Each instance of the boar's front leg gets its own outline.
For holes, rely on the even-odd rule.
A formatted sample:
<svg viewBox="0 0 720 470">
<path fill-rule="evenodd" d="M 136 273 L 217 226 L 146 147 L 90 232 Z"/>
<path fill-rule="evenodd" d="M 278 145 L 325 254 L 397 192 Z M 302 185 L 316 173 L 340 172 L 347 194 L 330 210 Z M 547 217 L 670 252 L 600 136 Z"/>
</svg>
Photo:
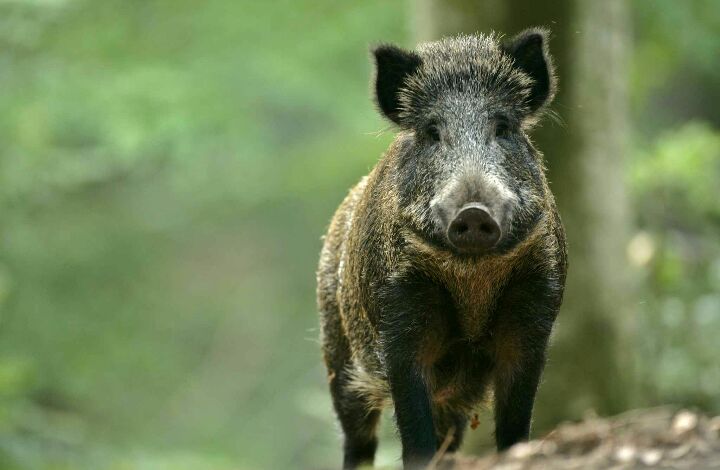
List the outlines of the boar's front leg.
<svg viewBox="0 0 720 470">
<path fill-rule="evenodd" d="M 437 442 L 430 401 L 430 395 L 420 362 L 423 341 L 429 333 L 428 329 L 445 300 L 441 289 L 418 277 L 411 277 L 400 280 L 394 280 L 382 289 L 378 298 L 381 315 L 380 328 L 380 344 L 395 409 L 395 416 L 401 439 L 404 469 L 422 468 L 428 463 L 436 451 Z"/>
<path fill-rule="evenodd" d="M 402 444 L 403 464 L 406 469 L 422 468 L 428 463 L 436 451 L 436 441 L 428 391 L 421 374 L 417 367 L 408 361 L 398 359 L 388 363 L 388 377 L 395 408 L 395 414 Z"/>
<path fill-rule="evenodd" d="M 495 431 L 496 443 L 498 451 L 504 450 L 519 442 L 528 440 L 535 397 L 544 362 L 538 358 L 527 358 L 516 366 L 519 372 L 514 374 L 510 372 L 496 380 L 495 395 Z"/>
<path fill-rule="evenodd" d="M 548 339 L 560 304 L 562 292 L 546 279 L 539 277 L 525 282 L 510 289 L 499 302 L 494 333 L 495 343 L 495 434 L 497 450 L 504 450 L 518 442 L 528 440 L 535 397 L 545 362 Z"/>
</svg>

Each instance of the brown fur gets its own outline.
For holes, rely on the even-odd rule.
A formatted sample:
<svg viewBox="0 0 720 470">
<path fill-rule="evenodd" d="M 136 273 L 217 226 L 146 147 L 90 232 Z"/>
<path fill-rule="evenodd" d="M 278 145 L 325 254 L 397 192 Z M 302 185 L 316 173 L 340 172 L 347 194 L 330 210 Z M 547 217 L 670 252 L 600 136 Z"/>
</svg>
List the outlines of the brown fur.
<svg viewBox="0 0 720 470">
<path fill-rule="evenodd" d="M 512 272 L 531 264 L 530 269 L 555 270 L 557 264 L 566 262 L 563 232 L 551 194 L 546 202 L 550 214 L 536 226 L 530 236 L 509 253 L 498 256 L 490 256 L 479 260 L 458 258 L 449 251 L 441 251 L 427 243 L 415 234 L 397 226 L 399 209 L 390 178 L 383 178 L 397 162 L 396 143 L 404 137 L 401 133 L 376 168 L 353 188 L 335 213 L 325 240 L 318 272 L 318 299 L 321 315 L 325 361 L 331 372 L 337 363 L 329 358 L 339 355 L 348 358 L 341 364 L 353 373 L 353 389 L 369 396 L 368 406 L 381 407 L 388 405 L 389 389 L 377 357 L 377 319 L 368 316 L 362 294 L 369 275 L 383 276 L 384 273 L 362 272 L 368 268 L 363 261 L 367 255 L 361 247 L 367 243 L 364 222 L 370 213 L 380 214 L 377 228 L 383 231 L 384 240 L 394 240 L 396 232 L 403 243 L 391 244 L 386 242 L 374 255 L 393 267 L 387 271 L 396 276 L 411 267 L 418 267 L 447 287 L 460 310 L 459 316 L 464 340 L 473 341 L 487 335 L 487 320 L 498 293 L 504 286 Z M 440 322 L 417 355 L 432 376 L 431 366 L 447 351 L 445 327 Z M 500 334 L 506 341 L 485 345 L 497 355 L 507 357 L 518 354 L 517 340 Z M 436 393 L 437 401 L 447 402 L 453 395 L 453 384 L 444 384 Z M 329 331 L 341 331 L 343 335 L 329 334 Z"/>
<path fill-rule="evenodd" d="M 467 418 L 475 407 L 493 392 L 503 407 L 496 417 L 499 449 L 527 437 L 532 403 L 544 361 L 547 339 L 562 298 L 566 267 L 564 232 L 544 174 L 542 155 L 533 148 L 526 133 L 547 101 L 532 101 L 535 81 L 490 37 L 459 37 L 424 46 L 421 55 L 407 54 L 393 47 L 383 49 L 384 61 L 395 61 L 415 71 L 400 93 L 399 105 L 384 87 L 378 87 L 381 111 L 403 127 L 382 159 L 348 194 L 333 217 L 323 244 L 317 278 L 323 349 L 332 395 L 346 438 L 346 468 L 372 458 L 377 443 L 373 432 L 380 410 L 392 401 L 404 402 L 406 423 L 401 429 L 405 462 L 412 462 L 414 451 L 426 452 L 432 445 L 432 427 L 440 439 L 452 428 L 459 433 L 452 447 L 459 445 Z M 407 182 L 413 165 L 427 164 L 430 154 L 422 153 L 424 109 L 458 114 L 466 109 L 457 97 L 471 96 L 471 103 L 493 96 L 517 116 L 524 116 L 514 141 L 520 158 L 506 164 L 506 181 L 524 181 L 512 189 L 522 196 L 522 206 L 518 205 L 514 236 L 503 248 L 466 256 L 434 237 L 438 232 L 428 214 L 428 201 L 434 201 L 439 185 Z M 457 123 L 458 143 L 476 144 L 475 130 Z M 520 36 L 519 47 L 527 40 L 542 47 L 541 53 L 547 56 L 547 46 L 538 39 L 539 31 L 533 30 Z M 418 409 L 424 417 L 416 440 L 412 419 Z M 452 92 L 441 106 L 434 101 L 435 93 L 449 88 Z M 464 121 L 472 124 L 476 115 L 487 127 L 494 124 L 478 112 Z M 551 99 L 555 89 L 552 72 L 549 68 L 550 86 L 545 99 Z M 466 155 L 478 155 L 478 147 L 467 147 Z M 481 81 L 459 82 L 469 76 L 479 76 Z M 404 312 L 405 302 L 413 305 L 414 311 Z M 494 190 L 511 193 L 506 187 L 498 186 Z M 469 159 L 469 165 L 479 169 L 477 161 Z M 469 194 L 478 187 L 467 185 Z M 394 363 L 391 355 L 403 357 Z M 413 145 L 417 153 L 408 156 Z M 486 178 L 498 178 L 498 171 Z"/>
</svg>

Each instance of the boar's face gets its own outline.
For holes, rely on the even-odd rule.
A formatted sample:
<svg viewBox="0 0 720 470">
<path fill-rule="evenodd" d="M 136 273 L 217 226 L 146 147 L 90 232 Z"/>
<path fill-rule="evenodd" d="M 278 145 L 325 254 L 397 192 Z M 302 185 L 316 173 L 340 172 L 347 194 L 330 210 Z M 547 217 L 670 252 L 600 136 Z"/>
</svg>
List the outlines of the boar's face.
<svg viewBox="0 0 720 470">
<path fill-rule="evenodd" d="M 422 45 L 417 52 L 408 52 L 393 46 L 380 46 L 374 50 L 377 68 L 375 86 L 377 103 L 382 113 L 403 129 L 398 140 L 398 152 L 393 176 L 398 195 L 402 223 L 426 241 L 465 256 L 506 252 L 522 241 L 543 216 L 546 198 L 542 159 L 533 147 L 526 133 L 553 96 L 555 87 L 551 61 L 547 52 L 545 31 L 528 30 L 503 46 L 492 36 L 462 36 Z"/>
</svg>

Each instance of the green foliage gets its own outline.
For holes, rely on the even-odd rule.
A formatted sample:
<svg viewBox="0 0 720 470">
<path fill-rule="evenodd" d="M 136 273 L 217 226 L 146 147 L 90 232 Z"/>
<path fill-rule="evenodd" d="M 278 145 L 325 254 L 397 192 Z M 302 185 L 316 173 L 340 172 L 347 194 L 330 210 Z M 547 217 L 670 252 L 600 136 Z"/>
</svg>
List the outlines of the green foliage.
<svg viewBox="0 0 720 470">
<path fill-rule="evenodd" d="M 715 64 L 720 41 L 716 32 L 720 26 L 720 7 L 712 0 L 685 2 L 635 0 L 636 43 L 633 58 L 632 94 L 636 127 L 634 159 L 630 162 L 629 181 L 635 203 L 639 231 L 630 244 L 628 254 L 642 276 L 641 302 L 635 319 L 637 371 L 643 382 L 642 404 L 676 403 L 691 404 L 717 412 L 720 406 L 716 391 L 720 385 L 715 343 L 720 331 L 720 244 L 717 235 L 720 229 L 720 200 L 717 196 L 720 183 L 720 114 L 712 104 L 720 98 L 720 72 Z"/>
<path fill-rule="evenodd" d="M 662 134 L 652 148 L 643 152 L 635 161 L 631 174 L 631 185 L 644 204 L 639 212 L 642 219 L 658 224 L 663 219 L 689 225 L 696 229 L 706 228 L 708 221 L 720 222 L 720 199 L 718 199 L 718 183 L 720 179 L 720 133 L 715 131 L 707 123 L 691 122 L 676 130 Z M 717 229 L 717 224 L 711 224 L 712 229 Z"/>
<path fill-rule="evenodd" d="M 0 204 L 3 216 L 0 268 L 0 468 L 230 468 L 272 468 L 329 465 L 339 456 L 317 340 L 313 274 L 322 231 L 335 204 L 386 147 L 390 137 L 372 135 L 384 127 L 368 99 L 368 46 L 373 40 L 403 40 L 403 6 L 374 1 L 348 8 L 331 2 L 253 2 L 165 0 L 65 1 L 0 3 L 0 79 L 1 93 Z"/>
<path fill-rule="evenodd" d="M 323 229 L 346 190 L 370 168 L 392 138 L 368 98 L 369 44 L 382 40 L 409 44 L 406 3 L 374 0 L 350 5 L 331 1 L 130 0 L 17 0 L 0 2 L 0 212 L 0 468 L 12 470 L 330 468 L 339 461 L 339 448 L 317 342 L 313 274 Z M 717 390 L 720 378 L 707 373 L 714 358 L 720 276 L 720 250 L 715 236 L 718 222 L 718 125 L 699 122 L 662 129 L 651 125 L 640 138 L 630 178 L 652 254 L 641 268 L 649 281 L 641 321 L 646 337 L 641 362 L 663 365 L 647 381 L 655 401 L 693 401 L 716 411 L 720 405 L 707 390 Z M 697 75 L 717 73 L 710 65 L 719 9 L 714 2 L 699 2 L 680 15 L 682 40 L 669 40 L 665 28 L 674 15 L 639 1 L 637 63 L 658 68 L 653 80 L 635 79 L 633 90 L 641 120 L 659 115 L 643 107 L 680 64 Z M 398 448 L 383 443 L 380 462 L 394 463 Z M 683 10 L 674 3 L 663 2 L 668 11 Z M 688 349 L 687 337 L 698 338 Z"/>
<path fill-rule="evenodd" d="M 638 101 L 647 99 L 650 93 L 666 88 L 668 84 L 680 87 L 688 84 L 688 79 L 697 74 L 717 77 L 720 72 L 715 65 L 717 52 L 720 48 L 720 38 L 717 34 L 720 24 L 720 10 L 714 0 L 694 0 L 687 2 L 678 2 L 671 0 L 634 0 L 633 5 L 637 35 L 637 42 L 633 56 L 633 84 L 634 98 Z M 652 120 L 659 116 L 645 115 L 644 118 Z M 679 78 L 679 82 L 672 82 L 675 77 Z"/>
<path fill-rule="evenodd" d="M 639 366 L 644 379 L 644 392 L 651 403 L 678 402 L 718 410 L 720 406 L 716 391 L 720 386 L 720 374 L 717 368 L 716 338 L 720 335 L 720 245 L 717 234 L 720 230 L 720 200 L 717 195 L 720 178 L 720 132 L 703 123 L 691 122 L 679 128 L 662 134 L 651 148 L 639 152 L 633 163 L 631 180 L 638 206 L 640 225 L 645 231 L 637 240 L 645 240 L 635 248 L 648 253 L 641 262 L 646 278 L 644 284 L 644 299 L 638 320 L 638 332 L 643 340 L 639 346 Z"/>
</svg>

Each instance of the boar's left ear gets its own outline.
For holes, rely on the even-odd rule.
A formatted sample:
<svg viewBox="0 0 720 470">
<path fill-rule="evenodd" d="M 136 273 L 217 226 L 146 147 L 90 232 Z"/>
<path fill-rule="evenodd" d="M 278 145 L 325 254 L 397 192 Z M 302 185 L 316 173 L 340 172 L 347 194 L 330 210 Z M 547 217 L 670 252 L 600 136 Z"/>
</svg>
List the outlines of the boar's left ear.
<svg viewBox="0 0 720 470">
<path fill-rule="evenodd" d="M 532 28 L 520 33 L 503 46 L 505 50 L 514 60 L 515 65 L 533 79 L 533 83 L 528 103 L 531 113 L 535 113 L 538 109 L 552 101 L 556 90 L 556 80 L 553 63 L 548 51 L 548 32 L 542 29 Z"/>
<path fill-rule="evenodd" d="M 375 60 L 376 70 L 374 87 L 376 100 L 381 112 L 388 118 L 397 124 L 401 125 L 399 114 L 401 109 L 399 97 L 399 93 L 407 78 L 418 69 L 422 62 L 420 56 L 413 52 L 407 51 L 392 45 L 379 45 L 372 50 Z"/>
</svg>

